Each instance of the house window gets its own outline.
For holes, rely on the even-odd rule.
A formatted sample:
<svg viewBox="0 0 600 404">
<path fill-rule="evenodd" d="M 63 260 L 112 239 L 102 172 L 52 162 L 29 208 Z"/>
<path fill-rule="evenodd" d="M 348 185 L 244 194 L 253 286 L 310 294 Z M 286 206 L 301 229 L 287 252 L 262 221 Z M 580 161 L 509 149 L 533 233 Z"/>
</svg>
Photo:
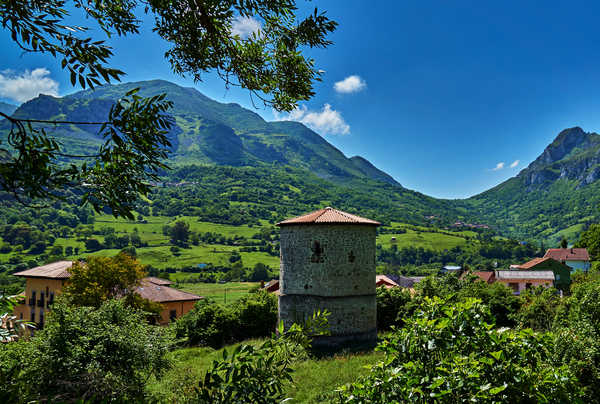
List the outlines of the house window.
<svg viewBox="0 0 600 404">
<path fill-rule="evenodd" d="M 531 289 L 532 285 L 532 283 L 526 283 L 526 289 Z"/>
<path fill-rule="evenodd" d="M 170 312 L 169 316 L 171 321 L 175 320 L 177 317 L 177 311 L 175 310 L 170 310 Z"/>
<path fill-rule="evenodd" d="M 348 259 L 350 263 L 354 263 L 355 259 L 355 257 L 352 250 L 351 252 L 350 250 L 349 256 L 348 254 Z"/>
<path fill-rule="evenodd" d="M 32 309 L 30 315 L 30 320 L 31 322 L 35 322 L 35 313 L 34 309 Z"/>
<path fill-rule="evenodd" d="M 29 302 L 29 306 L 35 306 L 36 300 L 36 292 L 34 289 L 31 293 L 31 296 Z"/>
<path fill-rule="evenodd" d="M 43 328 L 44 324 L 44 310 L 42 309 L 40 309 L 40 313 L 39 328 Z"/>
<path fill-rule="evenodd" d="M 515 282 L 511 282 L 507 285 L 512 289 L 513 289 L 514 292 L 518 292 L 519 290 L 519 284 Z"/>
<path fill-rule="evenodd" d="M 311 249 L 312 251 L 311 262 L 316 263 L 322 263 L 324 262 L 324 258 L 323 254 L 324 252 L 323 248 L 320 243 L 321 242 L 315 241 L 314 241 L 312 246 Z"/>
</svg>

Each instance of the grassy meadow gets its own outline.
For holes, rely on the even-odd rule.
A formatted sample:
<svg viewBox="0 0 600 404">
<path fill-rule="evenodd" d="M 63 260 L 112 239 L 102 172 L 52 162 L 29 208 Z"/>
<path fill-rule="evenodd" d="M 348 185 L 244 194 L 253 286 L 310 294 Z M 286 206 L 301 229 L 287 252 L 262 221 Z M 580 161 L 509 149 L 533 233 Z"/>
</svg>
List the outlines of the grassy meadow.
<svg viewBox="0 0 600 404">
<path fill-rule="evenodd" d="M 169 236 L 164 235 L 162 230 L 165 225 L 171 225 L 180 220 L 189 224 L 190 230 L 200 233 L 210 232 L 229 238 L 240 236 L 249 240 L 264 227 L 272 227 L 267 221 L 261 221 L 261 227 L 244 225 L 236 226 L 198 221 L 196 217 L 182 216 L 173 217 L 159 216 L 147 216 L 144 221 L 131 221 L 121 218 L 117 219 L 110 215 L 97 215 L 93 227 L 97 232 L 105 228 L 113 228 L 117 236 L 137 232 L 143 242 L 149 246 L 136 248 L 138 258 L 142 263 L 159 269 L 195 266 L 202 263 L 226 266 L 230 265 L 229 258 L 235 251 L 240 253 L 244 266 L 249 268 L 260 262 L 276 271 L 279 266 L 279 257 L 263 252 L 240 252 L 242 245 L 233 245 L 201 243 L 196 246 L 192 245 L 188 248 L 182 248 L 176 255 L 170 250 L 172 245 L 169 240 Z M 467 238 L 475 237 L 476 233 L 472 231 L 451 232 L 443 231 L 434 231 L 430 228 L 418 226 L 411 226 L 393 222 L 390 226 L 392 233 L 379 235 L 376 242 L 386 248 L 396 245 L 398 249 L 412 246 L 439 251 L 465 245 L 470 242 Z M 79 253 L 68 258 L 93 255 L 110 256 L 118 253 L 120 249 L 107 249 L 91 252 L 86 251 L 84 241 L 73 238 L 57 238 L 55 244 L 64 247 L 79 247 Z M 103 242 L 104 236 L 94 234 L 93 237 Z M 398 229 L 399 233 L 393 233 L 394 229 Z"/>
<path fill-rule="evenodd" d="M 374 364 L 382 358 L 382 353 L 371 351 L 363 353 L 344 353 L 331 357 L 306 359 L 295 363 L 293 376 L 294 384 L 287 386 L 287 397 L 292 398 L 291 403 L 329 403 L 335 393 L 335 389 L 347 383 L 354 381 L 361 375 L 369 371 L 365 366 Z M 173 351 L 168 355 L 174 365 L 161 380 L 153 380 L 148 387 L 149 393 L 161 402 L 177 403 L 183 402 L 182 397 L 193 393 L 195 387 L 205 372 L 211 365 L 213 360 L 222 358 L 222 349 L 216 350 L 209 348 L 186 348 Z M 236 344 L 225 347 L 229 351 L 234 349 L 240 344 Z M 259 344 L 260 339 L 243 343 Z"/>
<path fill-rule="evenodd" d="M 257 287 L 261 284 L 257 282 L 230 282 L 222 284 L 204 283 L 185 283 L 186 275 L 192 275 L 194 274 L 181 273 L 171 274 L 170 275 L 171 280 L 177 282 L 175 286 L 184 291 L 208 298 L 212 299 L 218 303 L 229 304 L 248 294 L 251 289 Z"/>
</svg>

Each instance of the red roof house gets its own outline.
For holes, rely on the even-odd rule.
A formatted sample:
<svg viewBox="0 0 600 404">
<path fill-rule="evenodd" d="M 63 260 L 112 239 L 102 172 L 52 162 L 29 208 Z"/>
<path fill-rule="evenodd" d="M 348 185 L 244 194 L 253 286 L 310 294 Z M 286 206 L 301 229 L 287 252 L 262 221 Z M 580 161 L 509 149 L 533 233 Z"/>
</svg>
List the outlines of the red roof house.
<svg viewBox="0 0 600 404">
<path fill-rule="evenodd" d="M 588 271 L 590 267 L 590 258 L 588 252 L 586 248 L 568 248 L 562 249 L 548 249 L 543 258 L 552 258 L 555 260 L 568 265 L 571 269 L 573 271 L 577 270 Z"/>
</svg>

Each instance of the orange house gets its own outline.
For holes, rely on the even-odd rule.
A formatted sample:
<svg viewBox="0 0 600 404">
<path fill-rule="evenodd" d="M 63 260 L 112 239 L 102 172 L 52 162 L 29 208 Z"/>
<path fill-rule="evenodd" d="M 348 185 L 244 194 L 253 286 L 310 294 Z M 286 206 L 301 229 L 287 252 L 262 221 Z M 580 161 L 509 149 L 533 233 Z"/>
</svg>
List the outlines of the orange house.
<svg viewBox="0 0 600 404">
<path fill-rule="evenodd" d="M 61 261 L 15 273 L 14 275 L 26 278 L 25 299 L 24 303 L 17 306 L 14 311 L 17 318 L 37 323 L 39 328 L 43 327 L 46 314 L 49 310 L 54 300 L 61 292 L 71 275 L 68 271 L 73 265 L 73 261 Z M 170 287 L 171 281 L 154 277 L 148 277 L 141 280 L 140 285 L 135 291 L 143 297 L 155 302 L 162 304 L 164 308 L 158 321 L 160 325 L 167 324 L 174 319 L 178 318 L 190 311 L 196 302 L 202 297 Z"/>
</svg>

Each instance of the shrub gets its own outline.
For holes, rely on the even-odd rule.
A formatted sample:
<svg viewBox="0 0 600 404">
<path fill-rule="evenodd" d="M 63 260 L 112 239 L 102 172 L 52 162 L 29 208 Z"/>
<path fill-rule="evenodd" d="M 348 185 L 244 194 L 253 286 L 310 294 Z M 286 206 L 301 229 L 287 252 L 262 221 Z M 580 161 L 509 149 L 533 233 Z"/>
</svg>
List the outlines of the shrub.
<svg viewBox="0 0 600 404">
<path fill-rule="evenodd" d="M 512 316 L 521 328 L 531 328 L 540 331 L 551 331 L 553 326 L 556 315 L 561 303 L 561 298 L 558 292 L 555 288 L 549 288 L 539 287 L 528 291 L 522 295 L 524 302 L 518 312 Z"/>
<path fill-rule="evenodd" d="M 220 305 L 208 299 L 198 302 L 192 310 L 177 321 L 175 327 L 177 338 L 187 337 L 187 345 L 203 345 L 218 348 L 229 342 L 240 341 L 251 338 L 269 336 L 275 329 L 277 322 L 277 302 L 275 296 L 264 291 L 260 291 L 240 299 L 229 306 Z"/>
<path fill-rule="evenodd" d="M 378 287 L 376 297 L 377 305 L 377 326 L 378 330 L 387 330 L 392 326 L 401 326 L 403 323 L 403 319 L 413 307 L 411 304 L 411 296 L 409 291 L 401 288 L 392 288 Z"/>
<path fill-rule="evenodd" d="M 276 296 L 265 291 L 258 291 L 258 292 L 244 297 L 235 302 L 232 307 L 237 324 L 234 330 L 234 338 L 239 341 L 246 339 L 269 336 L 275 329 L 277 325 L 278 315 L 278 305 Z"/>
<path fill-rule="evenodd" d="M 274 404 L 284 402 L 284 389 L 286 385 L 293 382 L 292 375 L 293 370 L 291 366 L 296 359 L 305 359 L 311 344 L 311 336 L 326 334 L 328 329 L 327 312 L 317 312 L 303 325 L 294 324 L 288 330 L 284 330 L 282 322 L 279 327 L 279 336 L 274 336 L 257 346 L 240 344 L 231 354 L 225 349 L 222 356 L 222 360 L 216 360 L 200 382 L 194 402 L 205 404 L 224 404 L 241 403 Z"/>
<path fill-rule="evenodd" d="M 354 383 L 340 389 L 340 395 L 344 403 L 431 402 L 456 403 L 461 402 L 570 402 L 579 400 L 579 390 L 572 374 L 566 366 L 550 366 L 548 350 L 553 342 L 548 334 L 537 334 L 530 330 L 514 330 L 499 331 L 494 328 L 493 319 L 488 309 L 477 299 L 468 299 L 462 302 L 451 302 L 435 297 L 424 299 L 422 309 L 416 311 L 414 316 L 408 319 L 404 327 L 393 333 L 381 343 L 378 349 L 385 353 L 384 361 L 373 366 L 369 375 Z"/>
<path fill-rule="evenodd" d="M 229 308 L 214 302 L 209 299 L 203 299 L 197 303 L 192 310 L 176 321 L 175 328 L 176 336 L 180 338 L 187 337 L 187 344 L 192 345 L 204 345 L 217 348 L 232 340 L 233 330 L 236 323 L 233 313 Z"/>
<path fill-rule="evenodd" d="M 109 300 L 96 309 L 89 307 L 74 307 L 61 302 L 55 303 L 47 321 L 45 328 L 28 341 L 6 344 L 1 359 L 7 358 L 11 366 L 0 366 L 0 381 L 10 375 L 17 376 L 11 390 L 17 392 L 21 401 L 58 401 L 63 402 L 100 399 L 108 401 L 138 401 L 143 399 L 145 382 L 151 374 L 160 377 L 170 364 L 165 356 L 172 341 L 167 329 L 148 325 L 142 312 L 126 306 L 121 300 Z M 20 356 L 17 362 L 10 359 Z"/>
</svg>

